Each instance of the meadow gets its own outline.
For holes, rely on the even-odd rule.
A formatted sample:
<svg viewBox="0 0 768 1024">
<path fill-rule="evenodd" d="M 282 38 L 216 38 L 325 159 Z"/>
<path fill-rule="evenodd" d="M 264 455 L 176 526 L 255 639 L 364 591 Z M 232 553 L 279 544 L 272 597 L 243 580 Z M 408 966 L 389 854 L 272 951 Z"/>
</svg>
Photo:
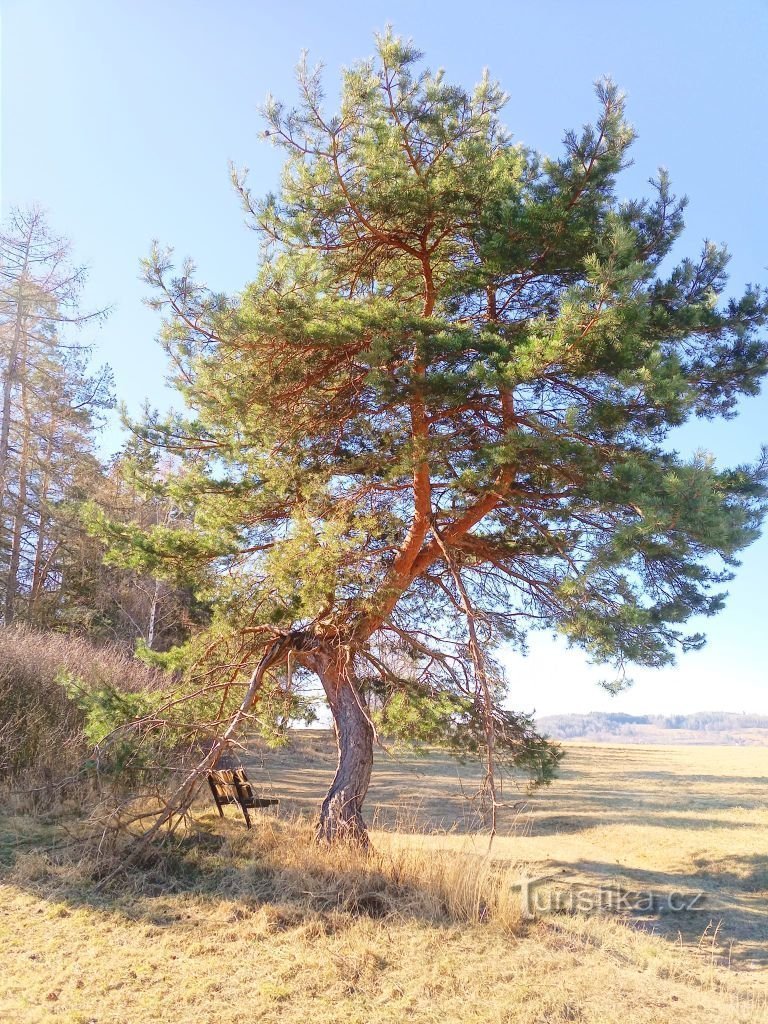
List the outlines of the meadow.
<svg viewBox="0 0 768 1024">
<path fill-rule="evenodd" d="M 78 818 L 66 810 L 33 818 L 10 810 L 0 820 L 0 957 L 5 969 L 0 992 L 0 1021 L 114 1024 L 160 1019 L 176 1024 L 240 1021 L 331 1022 L 457 1021 L 532 1024 L 573 1021 L 591 1024 L 768 1020 L 768 811 L 765 800 L 768 749 L 760 747 L 628 747 L 569 743 L 560 778 L 550 788 L 530 794 L 507 784 L 500 830 L 490 847 L 472 800 L 478 770 L 433 752 L 426 756 L 379 752 L 369 799 L 373 852 L 318 848 L 311 843 L 311 819 L 334 765 L 329 735 L 306 730 L 284 750 L 251 749 L 244 761 L 258 789 L 281 797 L 280 813 L 264 812 L 249 833 L 232 807 L 222 822 L 204 797 L 195 809 L 195 826 L 174 848 L 145 858 L 99 889 L 99 865 L 74 842 Z"/>
</svg>

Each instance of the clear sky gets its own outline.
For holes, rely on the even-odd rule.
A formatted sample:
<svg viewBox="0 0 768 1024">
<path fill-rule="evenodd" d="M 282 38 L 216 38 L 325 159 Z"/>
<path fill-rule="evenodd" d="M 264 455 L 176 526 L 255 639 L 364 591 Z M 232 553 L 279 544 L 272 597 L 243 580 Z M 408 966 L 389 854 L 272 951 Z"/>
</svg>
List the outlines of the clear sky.
<svg viewBox="0 0 768 1024">
<path fill-rule="evenodd" d="M 275 186 L 279 169 L 277 154 L 259 136 L 258 106 L 269 91 L 289 101 L 295 97 L 293 70 L 302 49 L 326 65 L 328 101 L 334 98 L 340 67 L 372 52 L 372 32 L 391 22 L 399 33 L 413 37 L 433 67 L 442 65 L 450 78 L 471 86 L 486 65 L 510 94 L 506 122 L 518 140 L 545 152 L 556 152 L 564 130 L 590 120 L 596 109 L 591 82 L 610 73 L 628 93 L 630 118 L 639 132 L 634 166 L 625 173 L 620 192 L 638 194 L 660 164 L 668 167 L 677 189 L 690 197 L 686 233 L 677 253 L 697 254 L 703 237 L 729 244 L 733 290 L 768 277 L 768 237 L 766 99 L 768 95 L 768 0 L 694 0 L 627 2 L 612 0 L 462 3 L 452 0 L 336 2 L 205 0 L 0 0 L 2 77 L 0 195 L 2 208 L 35 201 L 48 209 L 53 229 L 73 240 L 75 259 L 91 267 L 86 301 L 93 307 L 113 305 L 112 316 L 93 338 L 99 359 L 113 365 L 118 392 L 134 413 L 145 396 L 164 407 L 164 360 L 155 340 L 157 316 L 143 306 L 137 263 L 154 237 L 195 258 L 203 278 L 216 289 L 236 291 L 255 274 L 257 241 L 245 227 L 228 179 L 228 160 L 248 166 L 256 193 Z M 535 637 L 529 658 L 508 657 L 515 706 L 542 712 L 602 710 L 633 711 L 768 710 L 766 651 L 767 537 L 746 552 L 725 613 L 706 625 L 709 647 L 662 672 L 637 671 L 635 688 L 613 699 L 595 686 L 605 673 L 543 635 Z M 768 437 L 768 399 L 749 400 L 737 421 L 685 428 L 678 441 L 682 451 L 706 446 L 724 463 L 751 460 Z M 106 452 L 120 445 L 116 428 L 103 438 Z"/>
</svg>

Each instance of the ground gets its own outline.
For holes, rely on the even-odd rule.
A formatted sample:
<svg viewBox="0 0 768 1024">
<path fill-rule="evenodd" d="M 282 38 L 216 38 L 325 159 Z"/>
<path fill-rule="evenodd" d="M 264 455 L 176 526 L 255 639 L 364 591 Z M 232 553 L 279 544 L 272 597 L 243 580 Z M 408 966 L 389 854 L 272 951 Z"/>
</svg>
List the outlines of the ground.
<svg viewBox="0 0 768 1024">
<path fill-rule="evenodd" d="M 487 836 L 478 835 L 471 795 L 475 772 L 435 753 L 424 758 L 379 754 L 370 799 L 375 855 L 316 852 L 300 814 L 315 811 L 334 764 L 329 736 L 309 731 L 290 749 L 249 754 L 248 771 L 260 790 L 281 796 L 279 817 L 267 811 L 249 834 L 231 808 L 224 823 L 203 802 L 198 811 L 199 828 L 170 858 L 156 858 L 97 892 L 91 867 L 68 857 L 61 820 L 4 817 L 0 855 L 5 865 L 0 902 L 1 1021 L 124 1024 L 160 1019 L 175 1024 L 240 1021 L 331 1022 L 458 1021 L 527 1024 L 574 1021 L 584 1024 L 768 1021 L 768 809 L 765 802 L 768 749 L 731 747 L 622 747 L 569 744 L 560 780 L 533 796 L 506 786 L 507 809 L 489 854 Z M 520 881 L 541 878 L 523 907 Z"/>
</svg>

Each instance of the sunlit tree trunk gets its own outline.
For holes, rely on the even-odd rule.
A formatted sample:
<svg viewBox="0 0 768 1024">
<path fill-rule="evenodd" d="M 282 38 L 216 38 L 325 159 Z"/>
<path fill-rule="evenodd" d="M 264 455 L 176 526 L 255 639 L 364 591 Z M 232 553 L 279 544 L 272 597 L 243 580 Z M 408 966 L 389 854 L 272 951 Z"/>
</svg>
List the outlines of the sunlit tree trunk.
<svg viewBox="0 0 768 1024">
<path fill-rule="evenodd" d="M 146 640 L 147 647 L 152 650 L 154 646 L 161 587 L 161 581 L 155 579 L 151 600 Z"/>
<path fill-rule="evenodd" d="M 314 668 L 322 683 L 333 718 L 338 754 L 335 776 L 322 804 L 316 837 L 323 841 L 345 840 L 364 845 L 368 842 L 367 829 L 362 813 L 362 806 L 369 786 L 373 763 L 373 730 L 367 711 L 347 665 L 336 651 L 323 652 L 315 659 Z"/>
<path fill-rule="evenodd" d="M 44 586 L 51 559 L 48 548 L 50 517 L 47 509 L 52 470 L 51 460 L 53 443 L 52 438 L 53 424 L 44 440 L 44 449 L 40 458 L 41 466 L 37 497 L 38 511 L 37 535 L 32 573 L 29 606 L 30 617 L 34 617 Z"/>
<path fill-rule="evenodd" d="M 12 513 L 11 542 L 8 569 L 6 580 L 4 617 L 6 626 L 12 622 L 16 613 L 16 602 L 19 586 L 19 572 L 24 529 L 27 524 L 27 499 L 31 442 L 31 435 L 26 387 L 22 385 L 22 407 L 24 411 L 24 418 L 22 426 L 23 435 L 17 477 L 17 491 Z"/>
</svg>

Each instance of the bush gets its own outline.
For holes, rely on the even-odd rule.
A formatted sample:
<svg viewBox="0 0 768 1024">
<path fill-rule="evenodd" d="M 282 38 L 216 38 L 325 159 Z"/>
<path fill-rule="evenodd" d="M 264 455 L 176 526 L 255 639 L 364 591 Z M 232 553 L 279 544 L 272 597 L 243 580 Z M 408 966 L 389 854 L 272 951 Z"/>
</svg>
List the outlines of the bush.
<svg viewBox="0 0 768 1024">
<path fill-rule="evenodd" d="M 123 651 L 113 647 L 96 647 L 83 639 L 52 633 L 43 633 L 21 626 L 0 628 L 0 780 L 18 780 L 21 775 L 38 779 L 41 783 L 54 784 L 77 772 L 87 754 L 90 737 L 86 735 L 87 713 L 83 701 L 74 699 L 72 680 L 85 691 L 106 691 L 130 694 L 158 690 L 167 682 L 167 676 L 142 664 Z"/>
</svg>

